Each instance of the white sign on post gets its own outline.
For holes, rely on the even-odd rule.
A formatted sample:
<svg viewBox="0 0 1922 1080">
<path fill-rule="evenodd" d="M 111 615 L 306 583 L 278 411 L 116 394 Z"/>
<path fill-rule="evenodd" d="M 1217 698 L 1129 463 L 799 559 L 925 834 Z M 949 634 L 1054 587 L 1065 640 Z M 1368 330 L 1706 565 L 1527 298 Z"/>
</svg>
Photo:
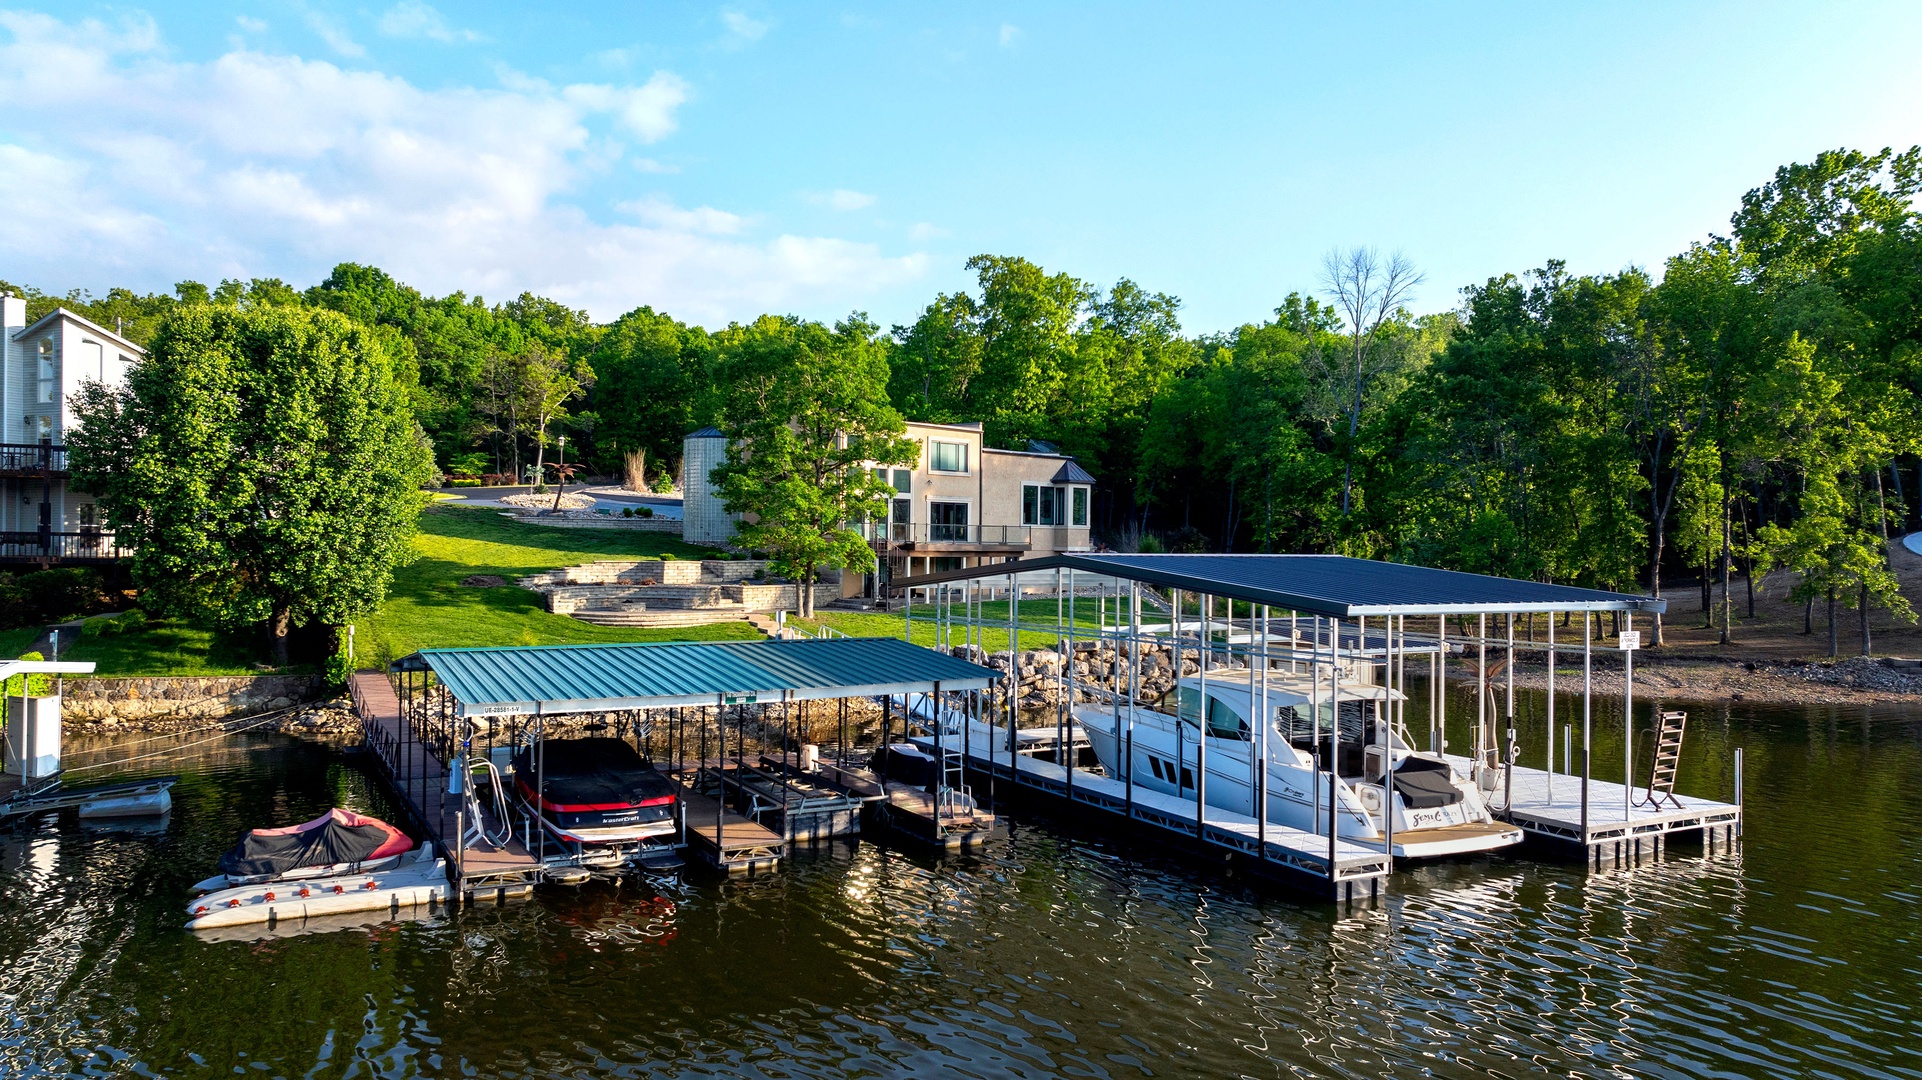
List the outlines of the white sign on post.
<svg viewBox="0 0 1922 1080">
<path fill-rule="evenodd" d="M 1635 651 L 1641 648 L 1642 631 L 1622 631 L 1619 635 L 1619 648 L 1623 651 Z"/>
</svg>

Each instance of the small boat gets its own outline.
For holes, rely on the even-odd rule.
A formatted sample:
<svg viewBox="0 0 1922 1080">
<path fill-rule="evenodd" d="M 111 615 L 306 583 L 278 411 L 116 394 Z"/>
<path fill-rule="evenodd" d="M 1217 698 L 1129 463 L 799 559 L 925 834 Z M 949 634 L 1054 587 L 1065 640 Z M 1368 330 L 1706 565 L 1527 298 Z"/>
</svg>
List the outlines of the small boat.
<svg viewBox="0 0 1922 1080">
<path fill-rule="evenodd" d="M 1395 857 L 1428 858 L 1491 851 L 1523 842 L 1522 829 L 1494 819 L 1473 777 L 1460 775 L 1444 757 L 1411 748 L 1401 731 L 1391 725 L 1382 746 L 1376 720 L 1387 714 L 1386 704 L 1402 697 L 1397 690 L 1358 682 L 1341 684 L 1335 696 L 1318 680 L 1271 671 L 1266 693 L 1268 715 L 1266 809 L 1269 822 L 1327 835 L 1332 801 L 1339 836 L 1359 844 L 1380 848 L 1391 825 Z M 1203 679 L 1184 676 L 1156 710 L 1133 709 L 1131 722 L 1113 706 L 1077 705 L 1073 712 L 1109 777 L 1131 776 L 1135 785 L 1193 801 L 1196 791 L 1197 743 L 1204 737 L 1202 717 Z M 1262 690 L 1246 668 L 1209 673 L 1206 682 L 1205 802 L 1209 805 L 1252 817 L 1255 801 L 1255 755 Z M 1318 755 L 1326 751 L 1339 725 L 1334 780 Z"/>
<path fill-rule="evenodd" d="M 260 882 L 218 890 L 196 898 L 187 905 L 188 929 L 198 930 L 256 923 L 284 924 L 291 921 L 369 911 L 395 912 L 447 901 L 450 888 L 444 860 L 434 858 L 432 844 L 424 844 L 408 858 L 394 863 L 390 869 L 301 879 Z"/>
<path fill-rule="evenodd" d="M 95 819 L 147 818 L 168 814 L 172 807 L 172 800 L 168 786 L 154 786 L 149 789 L 95 798 L 80 804 L 76 815 L 83 820 Z"/>
<path fill-rule="evenodd" d="M 292 827 L 252 830 L 217 862 L 221 873 L 195 884 L 195 892 L 208 892 L 255 884 L 325 878 L 385 869 L 397 863 L 401 855 L 414 847 L 413 841 L 395 827 L 379 819 L 337 808 L 315 819 Z"/>
<path fill-rule="evenodd" d="M 576 845 L 629 846 L 680 834 L 680 790 L 622 739 L 611 737 L 544 740 L 519 750 L 514 760 L 515 793 L 522 804 L 554 836 Z"/>
</svg>

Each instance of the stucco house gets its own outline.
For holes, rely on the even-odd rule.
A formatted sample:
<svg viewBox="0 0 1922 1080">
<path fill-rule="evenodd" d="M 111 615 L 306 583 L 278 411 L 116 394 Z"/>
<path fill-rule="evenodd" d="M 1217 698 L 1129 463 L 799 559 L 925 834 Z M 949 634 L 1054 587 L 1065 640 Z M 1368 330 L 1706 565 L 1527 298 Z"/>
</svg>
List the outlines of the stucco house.
<svg viewBox="0 0 1922 1080">
<path fill-rule="evenodd" d="M 877 598 L 889 579 L 945 569 L 953 569 L 1089 548 L 1093 477 L 1073 459 L 1041 443 L 1018 451 L 987 447 L 980 422 L 949 424 L 908 422 L 906 435 L 919 445 L 917 461 L 909 467 L 874 467 L 896 491 L 887 520 L 859 526 L 877 552 L 877 574 L 843 576 L 840 596 Z M 735 525 L 707 476 L 724 458 L 727 444 L 724 434 L 711 426 L 691 433 L 684 439 L 684 538 L 692 543 L 725 544 L 733 538 Z"/>
<path fill-rule="evenodd" d="M 0 562 L 48 565 L 109 561 L 123 554 L 102 529 L 103 522 L 93 496 L 70 488 L 64 437 L 77 424 L 72 409 L 73 397 L 88 380 L 118 387 L 144 351 L 122 336 L 61 307 L 28 325 L 24 299 L 0 296 Z"/>
</svg>

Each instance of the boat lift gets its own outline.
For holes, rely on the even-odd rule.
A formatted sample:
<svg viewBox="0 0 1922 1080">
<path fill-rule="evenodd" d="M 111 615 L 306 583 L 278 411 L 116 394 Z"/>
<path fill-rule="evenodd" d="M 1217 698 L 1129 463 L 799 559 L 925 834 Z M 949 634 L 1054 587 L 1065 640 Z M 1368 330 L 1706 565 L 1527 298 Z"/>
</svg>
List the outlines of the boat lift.
<svg viewBox="0 0 1922 1080">
<path fill-rule="evenodd" d="M 95 819 L 160 816 L 171 809 L 170 789 L 179 778 L 160 777 L 71 788 L 63 782 L 62 755 L 61 694 L 30 696 L 27 692 L 32 676 L 92 675 L 96 666 L 92 661 L 0 660 L 0 686 L 17 676 L 22 678 L 21 694 L 5 698 L 4 774 L 0 774 L 0 821 L 31 814 L 76 807 L 81 818 Z"/>
</svg>

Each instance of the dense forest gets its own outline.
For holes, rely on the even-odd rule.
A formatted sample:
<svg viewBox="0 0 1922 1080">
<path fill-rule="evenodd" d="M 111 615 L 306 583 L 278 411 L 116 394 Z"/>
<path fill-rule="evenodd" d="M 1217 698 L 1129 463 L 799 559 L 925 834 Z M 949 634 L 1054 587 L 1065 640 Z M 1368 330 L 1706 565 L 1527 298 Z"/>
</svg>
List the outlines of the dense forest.
<svg viewBox="0 0 1922 1080">
<path fill-rule="evenodd" d="M 1417 317 L 1406 309 L 1417 268 L 1366 250 L 1331 254 L 1322 273 L 1261 318 L 1219 335 L 1185 336 L 1178 299 L 1123 279 L 1106 288 L 1013 256 L 972 258 L 974 290 L 936 296 L 912 322 L 883 331 L 858 312 L 831 330 L 777 315 L 710 331 L 642 306 L 607 324 L 532 294 L 494 305 L 461 293 L 431 298 L 372 267 L 345 264 L 304 292 L 277 280 L 178 285 L 173 294 L 48 295 L 17 286 L 34 317 L 61 303 L 140 341 L 174 304 L 318 305 L 371 325 L 397 356 L 412 406 L 444 472 L 520 476 L 549 463 L 564 434 L 567 457 L 614 475 L 627 454 L 644 451 L 650 475 L 672 476 L 684 433 L 718 417 L 730 352 L 770 338 L 886 353 L 889 397 L 907 419 L 984 421 L 992 446 L 1044 439 L 1077 456 L 1100 481 L 1094 514 L 1098 539 L 1121 550 L 1332 551 L 1590 586 L 1655 588 L 1683 576 L 1703 589 L 1759 569 L 1793 568 L 1809 603 L 1906 609 L 1885 564 L 1883 541 L 1922 504 L 1922 412 L 1916 405 L 1922 366 L 1922 147 L 1901 153 L 1837 151 L 1785 168 L 1741 199 L 1728 232 L 1692 245 L 1659 268 L 1575 276 L 1560 262 L 1464 288 L 1454 311 Z"/>
</svg>

